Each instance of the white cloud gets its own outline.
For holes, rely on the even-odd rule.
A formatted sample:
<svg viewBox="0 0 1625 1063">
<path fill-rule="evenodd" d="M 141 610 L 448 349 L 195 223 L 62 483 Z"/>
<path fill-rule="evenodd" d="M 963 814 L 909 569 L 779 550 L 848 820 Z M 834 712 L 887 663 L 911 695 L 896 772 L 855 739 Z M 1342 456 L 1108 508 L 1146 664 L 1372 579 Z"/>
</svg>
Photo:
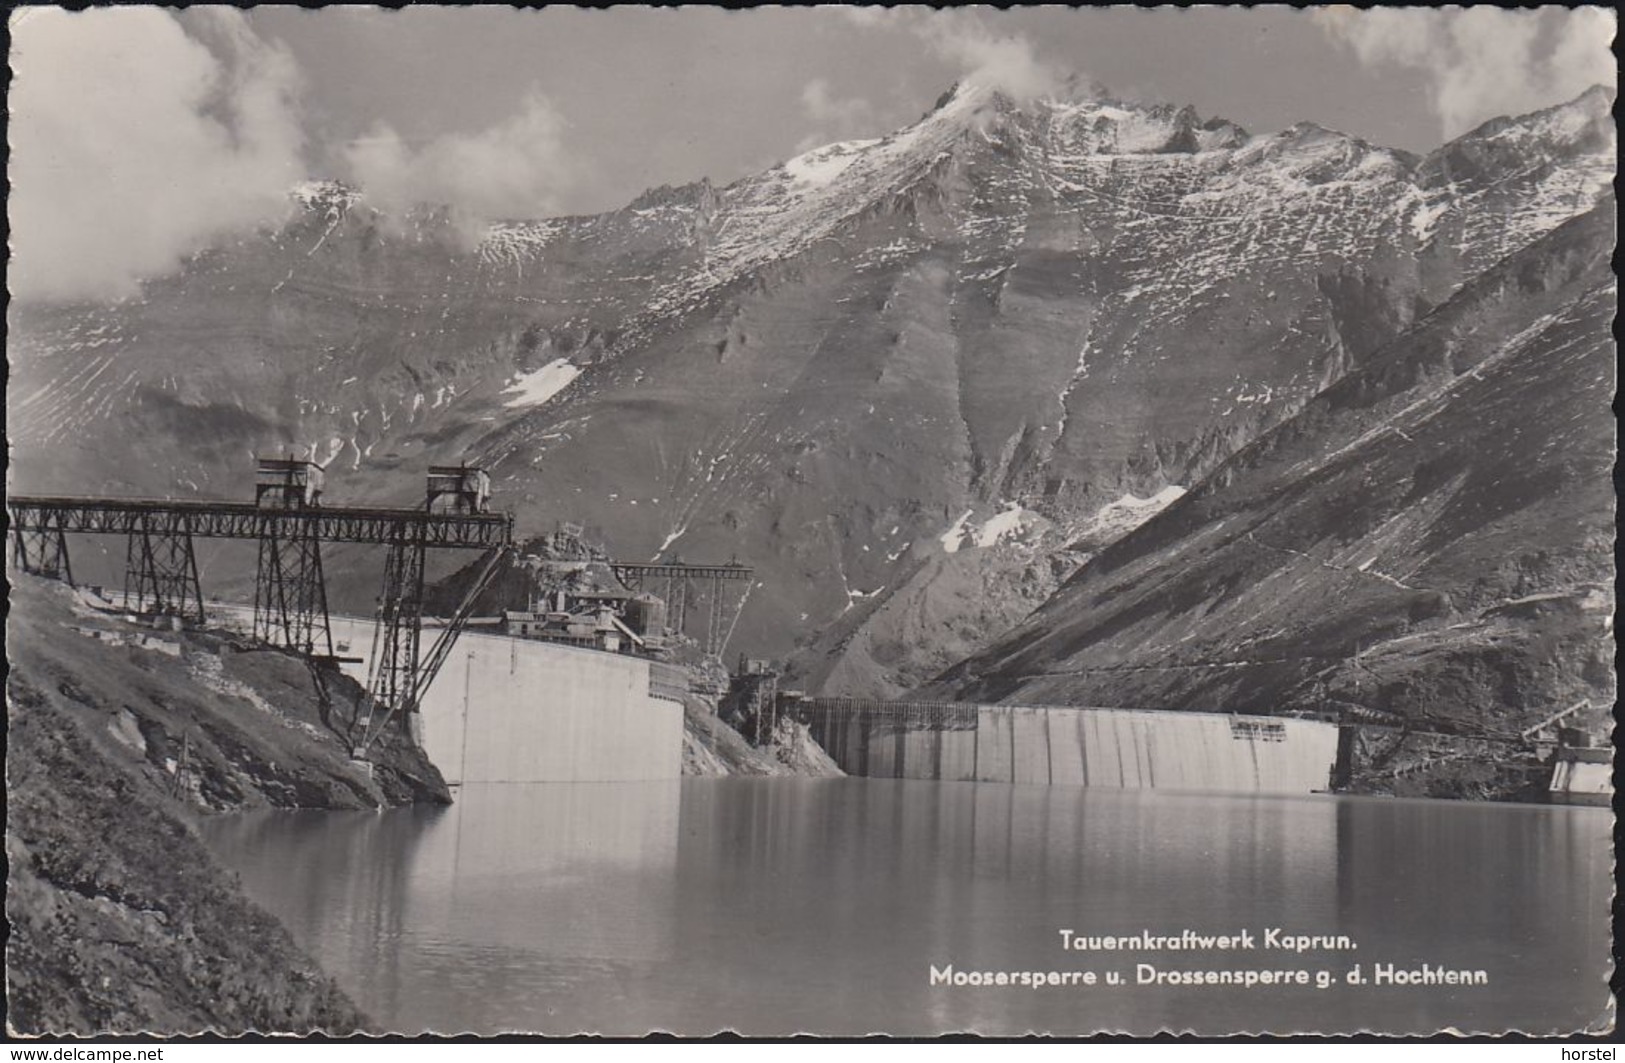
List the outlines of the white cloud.
<svg viewBox="0 0 1625 1063">
<path fill-rule="evenodd" d="M 798 150 L 804 151 L 829 142 L 852 139 L 873 134 L 878 123 L 876 112 L 870 102 L 860 97 L 840 98 L 831 89 L 827 81 L 821 78 L 815 78 L 804 86 L 800 99 L 802 111 L 813 125 L 813 130 L 798 146 Z"/>
<path fill-rule="evenodd" d="M 1595 7 L 1583 7 L 1566 13 L 1550 62 L 1551 69 L 1564 83 L 1559 91 L 1574 88 L 1576 93 L 1594 84 L 1614 86 L 1617 79 L 1617 66 L 1611 51 L 1611 45 L 1617 32 L 1617 16 L 1612 10 Z"/>
<path fill-rule="evenodd" d="M 916 5 L 900 5 L 889 8 L 865 7 L 838 7 L 837 12 L 862 29 L 904 29 L 926 43 L 937 56 L 959 68 L 961 80 L 967 84 L 997 89 L 1018 100 L 1052 95 L 1063 87 L 1062 73 L 1052 64 L 1038 57 L 1032 41 L 1020 34 L 1001 35 L 991 30 L 981 14 L 972 10 L 938 10 Z"/>
<path fill-rule="evenodd" d="M 1616 27 L 1612 13 L 1600 8 L 1513 10 L 1476 5 L 1468 8 L 1375 8 L 1364 10 L 1342 7 L 1316 9 L 1313 18 L 1327 34 L 1351 48 L 1363 63 L 1372 66 L 1406 66 L 1422 71 L 1429 80 L 1428 102 L 1447 138 L 1459 135 L 1492 116 L 1528 112 L 1574 96 L 1595 83 L 1614 84 L 1616 70 L 1608 48 Z"/>
<path fill-rule="evenodd" d="M 28 8 L 13 14 L 10 162 L 11 292 L 20 299 L 97 299 L 131 295 L 141 280 L 172 271 L 189 255 L 229 233 L 282 217 L 289 209 L 288 189 L 303 175 L 302 139 L 296 104 L 299 74 L 288 52 L 255 36 L 238 10 L 220 7 L 193 12 L 200 33 L 214 49 L 186 33 L 172 16 L 154 7 L 120 7 L 70 13 L 56 8 Z"/>
<path fill-rule="evenodd" d="M 895 21 L 899 14 L 908 9 L 904 7 L 888 7 L 853 5 L 836 5 L 824 10 L 831 10 L 855 24 L 862 27 L 878 27 Z"/>
<path fill-rule="evenodd" d="M 922 17 L 913 28 L 940 56 L 961 66 L 964 80 L 969 84 L 997 89 L 1019 100 L 1054 94 L 1062 84 L 1061 74 L 1054 66 L 1038 57 L 1031 41 L 1022 35 L 999 35 L 992 32 L 976 12 L 961 10 L 943 10 Z"/>
<path fill-rule="evenodd" d="M 481 132 L 448 134 L 414 147 L 387 125 L 378 125 L 368 136 L 350 144 L 345 154 L 352 175 L 368 201 L 398 217 L 419 203 L 451 207 L 471 237 L 492 220 L 539 217 L 559 211 L 559 193 L 577 178 L 576 166 L 564 145 L 564 120 L 545 97 L 532 92 L 514 116 Z"/>
</svg>

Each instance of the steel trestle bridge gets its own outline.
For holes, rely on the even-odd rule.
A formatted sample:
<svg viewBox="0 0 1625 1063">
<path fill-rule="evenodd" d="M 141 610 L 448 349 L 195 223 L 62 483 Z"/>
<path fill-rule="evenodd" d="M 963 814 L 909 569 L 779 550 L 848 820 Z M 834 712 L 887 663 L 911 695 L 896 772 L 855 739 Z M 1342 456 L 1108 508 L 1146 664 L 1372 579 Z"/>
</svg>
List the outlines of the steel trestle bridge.
<svg viewBox="0 0 1625 1063">
<path fill-rule="evenodd" d="M 323 542 L 377 544 L 403 539 L 429 547 L 486 549 L 506 545 L 512 538 L 512 517 L 506 514 L 431 513 L 416 509 L 325 506 L 307 510 L 267 510 L 248 503 L 66 497 L 10 496 L 6 502 L 15 528 L 59 530 L 66 533 L 131 534 L 155 520 L 171 524 L 183 521 L 193 537 L 257 540 L 270 528 L 286 535 L 307 535 Z"/>
<path fill-rule="evenodd" d="M 335 663 L 321 556 L 322 543 L 377 545 L 387 548 L 368 682 L 367 726 L 375 713 L 409 720 L 466 618 L 468 599 L 425 657 L 421 652 L 425 554 L 431 549 L 479 550 L 489 553 L 476 587 L 487 584 L 499 557 L 512 550 L 513 516 L 485 511 L 489 480 L 478 468 L 431 469 L 428 503 L 419 509 L 322 505 L 320 501 L 321 471 L 309 462 L 262 460 L 255 503 L 50 496 L 9 496 L 7 500 L 16 566 L 23 571 L 72 581 L 68 534 L 123 535 L 126 539 L 125 603 L 139 613 L 170 615 L 202 623 L 203 603 L 193 542 L 199 538 L 255 541 L 259 544 L 254 611 L 254 635 L 275 646 Z"/>
<path fill-rule="evenodd" d="M 657 586 L 664 586 L 662 596 L 671 612 L 672 626 L 677 631 L 686 631 L 691 604 L 699 592 L 706 600 L 706 629 L 702 647 L 707 657 L 720 654 L 731 634 L 732 628 L 724 629 L 723 622 L 726 615 L 723 599 L 723 583 L 746 582 L 745 595 L 755 572 L 751 567 L 735 562 L 723 564 L 689 564 L 675 561 L 646 563 L 611 561 L 609 565 L 616 578 L 632 592 L 651 591 Z M 735 622 L 744 603 L 743 595 L 736 603 Z M 696 591 L 695 583 L 708 588 L 708 593 Z"/>
<path fill-rule="evenodd" d="M 387 550 L 368 671 L 365 738 L 356 750 L 360 755 L 372 738 L 374 714 L 415 722 L 418 704 L 469 618 L 474 604 L 515 550 L 513 515 L 489 510 L 490 477 L 476 466 L 430 467 L 425 505 L 419 508 L 326 505 L 322 500 L 323 471 L 314 462 L 289 459 L 260 458 L 253 503 L 209 500 L 13 495 L 6 499 L 17 569 L 73 583 L 68 535 L 118 535 L 126 539 L 124 605 L 138 614 L 171 616 L 201 624 L 205 618 L 194 541 L 201 538 L 250 541 L 259 544 L 252 629 L 255 638 L 318 662 L 356 661 L 334 654 L 322 558 L 322 544 L 381 545 Z M 704 651 L 718 654 L 733 630 L 724 624 L 723 586 L 744 583 L 747 596 L 754 570 L 737 562 L 695 565 L 673 560 L 651 563 L 609 562 L 615 576 L 633 592 L 663 589 L 675 631 L 685 631 L 695 597 L 706 599 Z M 482 551 L 486 557 L 462 602 L 426 653 L 422 646 L 425 556 L 430 549 Z"/>
</svg>

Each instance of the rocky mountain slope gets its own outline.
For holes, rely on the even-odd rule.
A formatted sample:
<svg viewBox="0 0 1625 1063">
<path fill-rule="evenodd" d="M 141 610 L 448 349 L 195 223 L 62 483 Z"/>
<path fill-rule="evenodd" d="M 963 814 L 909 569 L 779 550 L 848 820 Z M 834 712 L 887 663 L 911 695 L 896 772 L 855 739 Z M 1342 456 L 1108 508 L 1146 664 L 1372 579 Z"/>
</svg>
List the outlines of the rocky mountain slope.
<svg viewBox="0 0 1625 1063">
<path fill-rule="evenodd" d="M 354 1031 L 368 1020 L 212 858 L 191 826 L 199 814 L 265 807 L 360 808 L 451 799 L 437 771 L 402 734 L 387 734 L 371 747 L 372 769 L 350 761 L 349 730 L 357 687 L 335 675 L 326 701 L 318 697 L 305 666 L 279 653 L 237 652 L 217 633 L 155 631 L 88 608 L 62 585 L 25 577 L 12 583 L 7 628 L 7 913 L 11 930 L 6 949 L 7 1026 L 23 1034 Z"/>
<path fill-rule="evenodd" d="M 352 1031 L 365 1024 L 353 1003 L 299 951 L 283 927 L 248 901 L 163 800 L 120 768 L 110 766 L 75 724 L 38 692 L 14 690 L 8 738 L 7 1031 L 28 1036 L 137 1032 Z"/>
<path fill-rule="evenodd" d="M 1615 357 L 1609 329 L 1618 305 L 1610 261 L 1616 237 L 1612 198 L 1485 271 L 1306 405 L 1297 415 L 1231 457 L 1177 502 L 1099 554 L 1023 624 L 942 677 L 929 692 L 979 700 L 1275 712 L 1340 707 L 1363 717 L 1441 734 L 1511 735 L 1584 697 L 1595 709 L 1568 722 L 1604 733 L 1613 696 L 1613 466 Z"/>
<path fill-rule="evenodd" d="M 208 252 L 123 305 L 12 308 L 10 415 L 16 489 L 237 496 L 254 450 L 303 446 L 329 462 L 333 496 L 415 502 L 429 461 L 483 460 L 526 531 L 566 518 L 595 525 L 618 556 L 751 561 L 761 574 L 729 651 L 794 655 L 804 685 L 842 693 L 890 693 L 920 681 L 1028 612 L 1082 559 L 1187 489 L 1517 247 L 1589 208 L 1613 175 L 1611 99 L 1599 89 L 1551 111 L 1493 122 L 1420 159 L 1307 124 L 1260 136 L 1186 109 L 1130 105 L 1095 96 L 1018 104 L 992 92 L 959 88 L 912 127 L 879 139 L 828 145 L 732 185 L 660 188 L 612 214 L 496 225 L 471 246 L 440 213 L 385 218 L 352 189 L 312 183 L 289 224 Z M 337 595 L 371 600 L 370 574 L 332 563 Z"/>
</svg>

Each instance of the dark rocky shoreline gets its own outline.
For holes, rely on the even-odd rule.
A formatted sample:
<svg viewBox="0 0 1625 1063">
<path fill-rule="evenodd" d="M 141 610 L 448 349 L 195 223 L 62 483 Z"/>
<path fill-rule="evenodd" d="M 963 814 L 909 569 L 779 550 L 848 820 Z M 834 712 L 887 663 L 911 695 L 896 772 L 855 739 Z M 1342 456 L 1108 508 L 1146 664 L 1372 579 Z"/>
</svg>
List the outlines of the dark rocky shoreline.
<svg viewBox="0 0 1625 1063">
<path fill-rule="evenodd" d="M 389 736 L 372 746 L 372 769 L 350 761 L 348 730 L 359 689 L 343 677 L 329 676 L 325 699 L 303 664 L 277 653 L 236 651 L 227 638 L 208 632 L 159 632 L 85 608 L 66 587 L 25 578 L 13 584 L 8 622 L 7 913 L 12 929 L 7 946 L 8 1029 L 18 1036 L 113 1033 L 349 1033 L 369 1029 L 369 1020 L 293 941 L 282 925 L 245 897 L 235 875 L 216 863 L 193 829 L 200 816 L 252 808 L 371 808 L 450 798 L 437 770 L 402 736 Z"/>
<path fill-rule="evenodd" d="M 221 631 L 164 631 L 95 609 L 65 585 L 26 577 L 12 584 L 8 625 L 8 916 L 13 931 L 7 946 L 8 1031 L 14 1035 L 375 1032 L 369 1019 L 293 940 L 284 927 L 245 896 L 237 876 L 217 863 L 195 830 L 202 817 L 256 809 L 363 809 L 452 800 L 439 771 L 399 728 L 388 729 L 371 745 L 365 766 L 349 757 L 359 733 L 359 684 L 335 671 L 318 676 L 296 658 L 240 643 Z M 714 707 L 695 701 L 686 710 L 684 774 L 712 775 L 840 774 L 820 751 L 787 735 L 783 753 L 758 751 L 715 716 Z"/>
</svg>

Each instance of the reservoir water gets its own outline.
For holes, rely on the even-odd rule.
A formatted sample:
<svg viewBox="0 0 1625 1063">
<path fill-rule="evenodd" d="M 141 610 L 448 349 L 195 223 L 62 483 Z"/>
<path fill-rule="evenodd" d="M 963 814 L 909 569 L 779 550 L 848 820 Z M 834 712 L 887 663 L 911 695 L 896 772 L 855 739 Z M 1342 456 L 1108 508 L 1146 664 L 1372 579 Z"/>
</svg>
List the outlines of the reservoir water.
<svg viewBox="0 0 1625 1063">
<path fill-rule="evenodd" d="M 1312 796 L 1266 797 L 849 778 L 845 779 L 688 779 L 672 782 L 466 786 L 451 808 L 248 814 L 207 822 L 209 845 L 371 1017 L 391 1031 L 711 1034 L 1016 1033 L 1318 1031 L 1573 1031 L 1606 1022 L 1612 822 L 1609 810 Z M 1251 940 L 1252 948 L 1063 950 L 1060 929 L 1091 937 L 1195 933 Z M 932 985 L 951 964 L 954 972 L 1094 971 L 1096 985 Z M 1170 971 L 1305 971 L 1312 984 L 1170 984 Z M 1266 946 L 1275 928 L 1292 935 L 1344 936 L 1352 946 L 1298 952 Z M 1374 984 L 1383 969 L 1399 978 L 1425 969 L 1467 973 L 1458 983 Z"/>
</svg>

